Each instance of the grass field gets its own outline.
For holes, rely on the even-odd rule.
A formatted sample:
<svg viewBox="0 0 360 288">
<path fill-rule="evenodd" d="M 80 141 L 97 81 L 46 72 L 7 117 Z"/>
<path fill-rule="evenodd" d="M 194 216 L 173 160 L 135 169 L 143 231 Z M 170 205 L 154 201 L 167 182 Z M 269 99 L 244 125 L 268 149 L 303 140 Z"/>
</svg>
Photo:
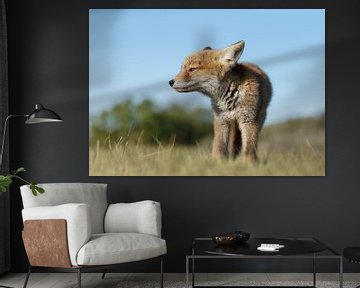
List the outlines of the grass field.
<svg viewBox="0 0 360 288">
<path fill-rule="evenodd" d="M 211 156 L 211 138 L 192 146 L 179 146 L 174 143 L 169 144 L 147 145 L 141 144 L 141 141 L 134 143 L 121 139 L 116 142 L 109 141 L 101 146 L 100 141 L 89 148 L 89 176 L 210 176 L 325 176 L 325 127 L 323 118 L 308 118 L 292 120 L 282 123 L 265 127 L 262 132 L 258 150 L 259 162 L 255 165 L 244 164 L 240 158 L 233 160 L 214 160 Z"/>
</svg>

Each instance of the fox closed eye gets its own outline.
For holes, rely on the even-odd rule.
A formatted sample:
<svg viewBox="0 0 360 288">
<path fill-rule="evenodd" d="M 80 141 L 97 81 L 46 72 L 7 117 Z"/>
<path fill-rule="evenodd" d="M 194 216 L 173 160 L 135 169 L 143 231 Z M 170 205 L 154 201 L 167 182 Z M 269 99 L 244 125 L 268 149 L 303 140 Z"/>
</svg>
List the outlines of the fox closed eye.
<svg viewBox="0 0 360 288">
<path fill-rule="evenodd" d="M 189 72 L 192 72 L 198 69 L 197 67 L 191 67 L 190 69 L 189 67 Z"/>
</svg>

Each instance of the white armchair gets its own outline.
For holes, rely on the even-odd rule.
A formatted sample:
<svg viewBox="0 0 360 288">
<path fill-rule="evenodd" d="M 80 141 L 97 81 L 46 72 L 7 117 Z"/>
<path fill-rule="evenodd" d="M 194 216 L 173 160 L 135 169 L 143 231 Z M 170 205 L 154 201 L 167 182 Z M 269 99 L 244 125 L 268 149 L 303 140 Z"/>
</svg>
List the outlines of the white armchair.
<svg viewBox="0 0 360 288">
<path fill-rule="evenodd" d="M 30 264 L 29 270 L 24 284 L 25 288 L 32 270 L 43 267 L 65 271 L 76 272 L 78 276 L 78 287 L 81 288 L 81 271 L 107 270 L 119 264 L 159 257 L 161 264 L 160 283 L 163 288 L 163 279 L 162 256 L 167 253 L 166 241 L 161 238 L 161 213 L 160 204 L 154 201 L 144 201 L 126 204 L 124 203 L 107 205 L 106 184 L 80 183 L 55 183 L 38 185 L 45 189 L 45 194 L 33 196 L 28 185 L 21 186 L 21 192 L 24 208 L 22 212 L 24 224 L 23 237 L 24 244 Z"/>
</svg>

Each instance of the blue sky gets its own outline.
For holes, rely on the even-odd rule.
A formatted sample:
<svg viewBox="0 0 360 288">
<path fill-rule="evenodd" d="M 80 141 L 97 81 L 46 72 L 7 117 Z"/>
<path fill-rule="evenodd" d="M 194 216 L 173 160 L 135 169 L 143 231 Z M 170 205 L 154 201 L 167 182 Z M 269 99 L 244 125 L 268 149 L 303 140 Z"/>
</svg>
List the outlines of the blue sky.
<svg viewBox="0 0 360 288">
<path fill-rule="evenodd" d="M 96 114 L 131 95 L 138 100 L 149 96 L 162 106 L 172 102 L 191 103 L 209 108 L 209 100 L 202 95 L 193 93 L 185 95 L 174 92 L 166 83 L 179 71 L 183 58 L 190 53 L 208 46 L 215 48 L 222 48 L 240 40 L 245 40 L 246 46 L 240 61 L 247 61 L 259 64 L 269 75 L 275 89 L 268 115 L 268 123 L 276 122 L 291 118 L 315 115 L 325 111 L 325 10 L 319 9 L 169 9 L 91 9 L 89 13 L 89 79 L 90 115 Z M 281 56 L 297 51 L 304 51 L 303 55 L 299 53 L 282 60 Z M 272 57 L 280 57 L 272 61 Z"/>
</svg>

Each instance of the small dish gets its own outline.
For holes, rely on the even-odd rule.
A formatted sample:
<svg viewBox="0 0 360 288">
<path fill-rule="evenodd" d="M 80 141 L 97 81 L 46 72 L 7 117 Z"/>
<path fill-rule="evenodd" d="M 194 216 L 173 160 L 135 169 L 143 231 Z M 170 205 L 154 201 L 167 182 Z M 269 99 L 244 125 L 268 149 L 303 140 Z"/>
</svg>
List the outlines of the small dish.
<svg viewBox="0 0 360 288">
<path fill-rule="evenodd" d="M 230 245 L 234 244 L 237 240 L 237 235 L 235 234 L 231 234 L 225 233 L 227 234 L 220 234 L 212 237 L 212 239 L 216 244 L 221 245 Z"/>
</svg>

